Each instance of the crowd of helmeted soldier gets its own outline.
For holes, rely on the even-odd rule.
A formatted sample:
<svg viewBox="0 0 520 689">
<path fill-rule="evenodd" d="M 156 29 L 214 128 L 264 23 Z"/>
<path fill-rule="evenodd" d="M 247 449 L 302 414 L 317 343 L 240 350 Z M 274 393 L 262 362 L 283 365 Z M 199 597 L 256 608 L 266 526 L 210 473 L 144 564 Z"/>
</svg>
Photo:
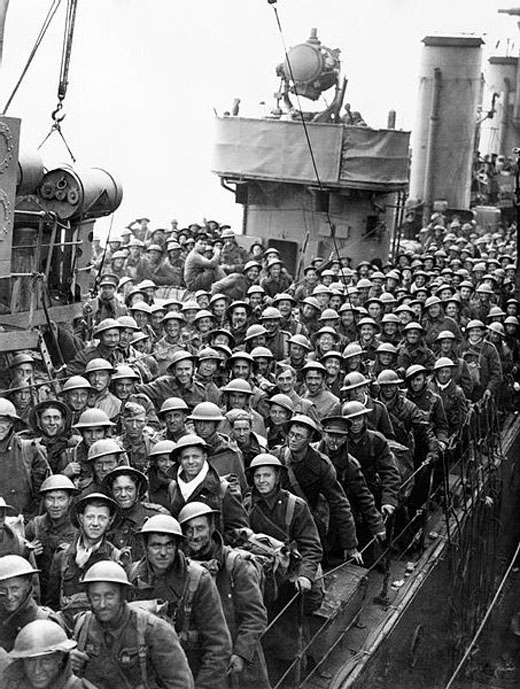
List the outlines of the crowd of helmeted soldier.
<svg viewBox="0 0 520 689">
<path fill-rule="evenodd" d="M 291 275 L 276 249 L 236 236 L 230 227 L 213 222 L 151 230 L 145 217 L 92 249 L 92 293 L 83 300 L 83 318 L 59 328 L 65 365 L 50 379 L 37 352 L 13 352 L 6 360 L 0 410 L 0 643 L 4 687 L 50 687 L 69 680 L 71 687 L 209 687 L 274 685 L 286 672 L 324 595 L 323 572 L 345 561 L 368 566 L 386 540 L 390 519 L 412 524 L 425 501 L 430 472 L 436 472 L 460 433 L 472 405 L 494 404 L 501 418 L 517 408 L 519 391 L 520 303 L 514 297 L 516 239 L 511 227 L 499 227 L 493 232 L 436 214 L 409 250 L 401 249 L 393 261 L 353 262 L 345 257 L 315 258 Z M 297 592 L 304 598 L 303 620 L 296 603 L 288 605 Z M 404 492 L 401 488 L 409 473 L 417 474 Z M 407 547 L 418 530 L 411 527 Z"/>
</svg>

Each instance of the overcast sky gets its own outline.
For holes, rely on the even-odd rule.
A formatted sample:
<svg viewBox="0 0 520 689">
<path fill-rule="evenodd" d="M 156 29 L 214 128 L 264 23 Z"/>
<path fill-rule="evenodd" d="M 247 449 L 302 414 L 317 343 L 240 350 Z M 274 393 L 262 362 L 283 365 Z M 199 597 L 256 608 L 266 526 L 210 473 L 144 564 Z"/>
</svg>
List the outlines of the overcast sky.
<svg viewBox="0 0 520 689">
<path fill-rule="evenodd" d="M 230 108 L 234 97 L 241 97 L 243 114 L 258 112 L 261 100 L 271 103 L 278 84 L 274 66 L 283 59 L 282 45 L 272 7 L 262 0 L 80 0 L 63 130 L 80 164 L 104 167 L 121 179 L 125 198 L 115 217 L 115 228 L 121 228 L 137 217 L 147 215 L 155 226 L 163 226 L 176 217 L 182 226 L 205 217 L 230 222 L 238 230 L 240 226 L 241 207 L 234 204 L 234 197 L 220 187 L 218 178 L 211 174 L 214 113 Z M 421 38 L 430 33 L 475 33 L 484 37 L 486 54 L 519 53 L 520 33 L 513 18 L 496 14 L 498 8 L 515 6 L 510 0 L 397 0 L 278 0 L 277 6 L 288 46 L 305 41 L 314 26 L 324 44 L 341 50 L 344 74 L 348 77 L 347 99 L 373 127 L 385 126 L 388 109 L 397 110 L 397 128 L 413 128 Z M 8 114 L 22 118 L 22 140 L 24 147 L 37 147 L 48 131 L 56 101 L 65 5 L 64 1 Z M 0 81 L 0 103 L 4 104 L 28 55 L 51 0 L 10 0 Z M 68 158 L 58 136 L 42 149 L 47 168 Z"/>
</svg>

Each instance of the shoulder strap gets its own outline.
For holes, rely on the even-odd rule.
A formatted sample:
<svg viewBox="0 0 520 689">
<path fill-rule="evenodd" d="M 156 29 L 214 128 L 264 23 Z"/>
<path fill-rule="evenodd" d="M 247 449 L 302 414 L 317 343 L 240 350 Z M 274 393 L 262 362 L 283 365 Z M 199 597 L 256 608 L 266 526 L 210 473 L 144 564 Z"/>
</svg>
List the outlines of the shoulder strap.
<svg viewBox="0 0 520 689">
<path fill-rule="evenodd" d="M 28 453 L 28 445 L 33 441 L 29 440 L 20 439 L 20 443 L 22 452 L 22 461 L 23 467 L 31 490 L 31 492 L 33 488 L 31 470 L 31 460 Z"/>
<path fill-rule="evenodd" d="M 231 586 L 233 588 L 235 587 L 233 573 L 236 561 L 241 557 L 241 553 L 232 549 L 228 551 L 225 557 L 225 564 L 226 570 L 230 578 Z"/>
<path fill-rule="evenodd" d="M 147 654 L 146 631 L 148 624 L 148 617 L 142 610 L 136 610 L 137 631 L 138 653 L 139 664 L 141 673 L 142 686 L 146 689 L 148 686 L 147 663 Z"/>
<path fill-rule="evenodd" d="M 200 566 L 193 566 L 193 563 L 189 563 L 187 569 L 187 577 L 183 595 L 183 622 L 182 629 L 179 636 L 182 641 L 187 641 L 189 634 L 189 628 L 194 598 L 200 582 L 204 569 Z"/>
<path fill-rule="evenodd" d="M 290 528 L 294 515 L 297 502 L 296 498 L 293 494 L 289 493 L 288 498 L 287 507 L 285 517 L 285 523 L 288 537 L 290 533 Z"/>
<path fill-rule="evenodd" d="M 77 649 L 83 652 L 85 649 L 93 613 L 90 611 L 86 611 L 84 614 L 79 616 L 75 624 L 74 631 L 74 637 L 77 642 Z"/>
</svg>

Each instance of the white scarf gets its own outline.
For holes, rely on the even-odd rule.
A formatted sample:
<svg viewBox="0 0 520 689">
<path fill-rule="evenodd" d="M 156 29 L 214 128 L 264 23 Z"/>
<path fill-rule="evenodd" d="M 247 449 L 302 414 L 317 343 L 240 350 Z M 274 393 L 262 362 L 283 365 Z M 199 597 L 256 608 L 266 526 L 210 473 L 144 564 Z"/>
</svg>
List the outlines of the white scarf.
<svg viewBox="0 0 520 689">
<path fill-rule="evenodd" d="M 178 485 L 184 499 L 186 502 L 196 489 L 205 479 L 209 471 L 209 465 L 206 461 L 198 474 L 194 478 L 189 481 L 184 481 L 181 477 L 182 468 L 179 468 L 177 479 Z"/>
<path fill-rule="evenodd" d="M 82 569 L 88 561 L 92 554 L 99 549 L 102 539 L 97 543 L 91 546 L 85 545 L 82 538 L 80 538 L 77 543 L 77 552 L 75 560 L 76 564 Z"/>
</svg>

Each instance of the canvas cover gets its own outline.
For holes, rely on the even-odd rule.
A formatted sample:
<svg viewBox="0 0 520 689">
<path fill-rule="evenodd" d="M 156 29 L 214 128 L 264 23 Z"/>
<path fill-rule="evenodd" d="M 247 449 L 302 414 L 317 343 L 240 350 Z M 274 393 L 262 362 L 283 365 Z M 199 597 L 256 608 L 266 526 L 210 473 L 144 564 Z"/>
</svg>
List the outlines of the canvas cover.
<svg viewBox="0 0 520 689">
<path fill-rule="evenodd" d="M 409 133 L 390 130 L 376 130 L 369 128 L 316 123 L 307 123 L 307 130 L 313 153 L 311 157 L 305 131 L 301 122 L 237 117 L 216 118 L 216 138 L 213 171 L 223 177 L 234 177 L 310 184 L 317 185 L 315 164 L 322 184 L 327 185 L 388 190 L 402 187 L 407 184 Z"/>
</svg>

